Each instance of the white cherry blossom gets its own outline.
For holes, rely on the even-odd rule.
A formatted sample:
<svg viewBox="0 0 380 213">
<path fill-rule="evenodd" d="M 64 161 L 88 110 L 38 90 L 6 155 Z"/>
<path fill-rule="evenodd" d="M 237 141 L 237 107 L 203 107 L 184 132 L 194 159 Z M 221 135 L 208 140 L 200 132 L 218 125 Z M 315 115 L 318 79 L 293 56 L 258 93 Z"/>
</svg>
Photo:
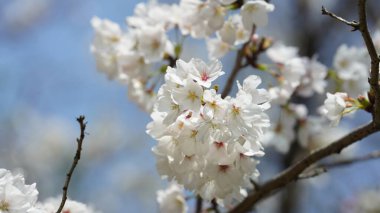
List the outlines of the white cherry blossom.
<svg viewBox="0 0 380 213">
<path fill-rule="evenodd" d="M 63 212 L 82 213 L 100 213 L 92 208 L 91 206 L 87 206 L 87 205 L 70 199 L 66 199 L 65 205 L 62 211 Z M 47 199 L 43 202 L 38 204 L 37 207 L 38 208 L 42 210 L 42 212 L 46 212 L 51 213 L 56 212 L 57 208 L 57 206 L 59 206 L 61 202 L 61 197 L 57 197 L 55 198 L 49 198 Z"/>
<path fill-rule="evenodd" d="M 307 58 L 303 58 L 304 64 L 305 62 L 306 74 L 301 77 L 300 84 L 297 89 L 297 94 L 303 97 L 308 97 L 312 96 L 315 92 L 319 94 L 323 93 L 325 88 L 327 85 L 327 83 L 325 79 L 327 75 L 327 67 L 321 63 L 317 61 L 316 56 L 311 59 Z"/>
<path fill-rule="evenodd" d="M 343 80 L 343 90 L 349 95 L 355 97 L 360 95 L 364 95 L 369 89 L 369 85 L 363 83 L 369 76 L 369 60 L 367 55 L 367 51 L 365 48 L 349 47 L 346 45 L 341 45 L 338 49 L 335 55 L 333 63 L 337 73 L 338 77 Z"/>
<path fill-rule="evenodd" d="M 343 113 L 347 106 L 345 99 L 349 97 L 348 96 L 347 93 L 339 93 L 339 92 L 334 94 L 328 93 L 327 94 L 327 98 L 324 102 L 324 105 L 320 108 L 320 112 L 330 120 L 332 125 L 335 126 L 339 123 L 343 115 Z"/>
<path fill-rule="evenodd" d="M 268 17 L 267 13 L 273 11 L 274 9 L 274 5 L 266 2 L 262 0 L 255 0 L 253 1 L 247 1 L 243 6 L 241 10 L 242 19 L 244 27 L 249 31 L 251 31 L 253 25 L 257 25 L 255 26 L 260 27 L 267 25 L 268 21 Z"/>
<path fill-rule="evenodd" d="M 26 185 L 24 177 L 20 174 L 13 174 L 9 171 L 5 169 L 0 169 L 0 212 L 9 213 L 25 213 L 32 210 L 37 200 L 38 192 L 36 188 L 36 184 Z"/>
<path fill-rule="evenodd" d="M 203 91 L 202 87 L 191 79 L 187 78 L 189 79 L 186 79 L 184 84 L 183 87 L 173 89 L 173 100 L 174 100 L 176 104 L 178 104 L 181 110 L 181 111 L 186 110 L 191 110 L 197 112 L 199 112 L 201 104 L 201 100 L 203 95 Z"/>
<path fill-rule="evenodd" d="M 276 42 L 275 44 L 266 51 L 266 53 L 270 59 L 276 63 L 284 64 L 290 59 L 298 57 L 298 48 L 290 46 L 287 46 L 280 42 Z"/>
<path fill-rule="evenodd" d="M 162 27 L 158 26 L 150 27 L 151 26 L 146 26 L 141 28 L 138 32 L 138 44 L 137 48 L 139 52 L 143 55 L 146 61 L 151 62 L 155 62 L 163 58 L 168 42 L 165 32 Z"/>
<path fill-rule="evenodd" d="M 219 60 L 213 60 L 208 64 L 207 64 L 203 61 L 199 59 L 192 59 L 190 63 L 193 65 L 191 70 L 189 74 L 192 79 L 196 81 L 199 85 L 209 88 L 214 80 L 225 73 L 222 70 L 222 66 Z"/>
<path fill-rule="evenodd" d="M 187 208 L 185 197 L 184 199 L 183 189 L 178 184 L 172 183 L 167 189 L 163 190 L 159 190 L 157 193 L 157 201 L 159 205 L 159 209 L 161 213 L 186 213 L 188 210 L 188 206 Z"/>
<path fill-rule="evenodd" d="M 273 125 L 272 129 L 266 133 L 263 139 L 263 142 L 264 146 L 272 146 L 279 152 L 284 154 L 288 152 L 292 143 L 294 142 L 295 136 L 295 132 L 294 130 L 296 122 L 296 118 L 293 113 L 286 110 L 282 110 L 281 113 L 278 123 Z"/>
<path fill-rule="evenodd" d="M 225 55 L 231 50 L 232 46 L 228 43 L 225 42 L 218 37 L 216 38 L 208 39 L 206 40 L 207 44 L 208 56 L 210 59 L 216 59 L 221 58 Z"/>
</svg>

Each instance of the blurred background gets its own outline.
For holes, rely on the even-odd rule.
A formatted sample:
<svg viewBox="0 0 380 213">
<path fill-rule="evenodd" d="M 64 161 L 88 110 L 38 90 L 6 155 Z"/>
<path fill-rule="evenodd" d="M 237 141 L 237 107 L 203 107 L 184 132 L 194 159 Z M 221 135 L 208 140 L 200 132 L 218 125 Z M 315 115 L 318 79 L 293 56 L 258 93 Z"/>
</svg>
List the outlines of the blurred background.
<svg viewBox="0 0 380 213">
<path fill-rule="evenodd" d="M 87 135 L 84 143 L 83 156 L 75 173 L 69 192 L 71 198 L 91 205 L 104 212 L 157 212 L 156 190 L 163 188 L 166 183 L 160 180 L 155 168 L 155 161 L 150 149 L 155 143 L 145 132 L 145 126 L 150 120 L 149 116 L 128 100 L 125 86 L 109 80 L 103 75 L 96 71 L 95 62 L 89 50 L 93 33 L 89 20 L 94 16 L 111 19 L 124 27 L 125 17 L 132 15 L 135 5 L 142 1 L 132 0 L 80 0 L 55 1 L 51 0 L 0 0 L 0 167 L 25 173 L 27 184 L 35 182 L 40 193 L 39 200 L 60 195 L 66 172 L 72 160 L 76 148 L 75 139 L 79 134 L 79 128 L 75 118 L 80 115 L 85 115 L 88 122 Z M 271 1 L 276 7 L 275 12 L 271 13 L 269 25 L 258 33 L 283 41 L 286 44 L 299 47 L 301 55 L 308 56 L 318 55 L 320 61 L 330 67 L 336 48 L 343 43 L 356 46 L 363 45 L 360 34 L 350 32 L 348 27 L 322 15 L 320 11 L 322 5 L 349 20 L 356 19 L 356 0 L 337 1 L 321 0 L 275 0 Z M 327 174 L 289 186 L 285 192 L 291 190 L 291 201 L 285 200 L 281 193 L 272 198 L 261 203 L 256 210 L 262 212 L 346 212 L 359 193 L 380 188 L 380 166 L 379 161 L 374 160 L 332 170 Z M 286 166 L 275 162 L 282 162 L 283 156 L 268 148 L 266 156 L 262 160 L 259 169 L 262 174 L 261 181 L 267 180 Z M 362 155 L 380 147 L 380 134 L 368 138 L 350 151 L 349 155 Z M 191 48 L 185 46 L 184 59 L 188 59 L 194 56 L 207 59 L 204 41 L 191 41 Z M 369 120 L 370 116 L 360 112 L 353 117 L 344 120 L 342 126 L 348 131 Z M 379 19 L 378 13 L 380 5 L 372 0 L 368 11 L 371 29 L 375 29 Z M 233 53 L 222 60 L 226 72 L 232 68 Z M 239 74 L 239 80 L 250 74 L 253 70 L 245 70 Z M 227 75 L 220 79 L 222 86 Z M 171 3 L 178 2 L 173 0 L 160 2 Z"/>
</svg>

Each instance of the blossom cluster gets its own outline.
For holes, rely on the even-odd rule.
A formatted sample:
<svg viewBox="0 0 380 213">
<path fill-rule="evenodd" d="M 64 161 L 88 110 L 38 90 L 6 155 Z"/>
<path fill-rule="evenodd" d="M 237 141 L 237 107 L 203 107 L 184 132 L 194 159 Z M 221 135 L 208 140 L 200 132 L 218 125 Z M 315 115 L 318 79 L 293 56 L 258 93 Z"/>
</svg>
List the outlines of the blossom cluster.
<svg viewBox="0 0 380 213">
<path fill-rule="evenodd" d="M 365 82 L 367 82 L 369 75 L 369 59 L 366 48 L 362 47 L 349 47 L 344 44 L 338 48 L 334 58 L 333 64 L 333 68 L 335 71 L 339 80 L 338 91 L 343 91 L 352 97 L 356 97 L 361 95 L 365 95 L 369 88 L 369 84 Z"/>
<path fill-rule="evenodd" d="M 219 76 L 223 74 L 221 62 L 214 60 L 207 64 L 199 59 L 193 59 L 188 62 L 178 60 L 175 68 L 169 67 L 165 76 L 165 82 L 159 90 L 157 99 L 151 116 L 153 120 L 147 127 L 147 133 L 159 142 L 153 149 L 157 159 L 157 165 L 159 173 L 195 192 L 206 200 L 231 198 L 240 199 L 244 193 L 244 188 L 251 186 L 250 179 L 258 175 L 256 168 L 257 161 L 252 157 L 259 157 L 264 154 L 260 142 L 263 132 L 269 125 L 269 120 L 265 111 L 270 107 L 269 100 L 269 95 L 266 90 L 257 88 L 261 84 L 261 80 L 258 76 L 252 75 L 246 78 L 241 86 L 238 82 L 239 89 L 235 97 L 228 96 L 223 98 L 211 86 L 213 81 Z"/>
<path fill-rule="evenodd" d="M 206 39 L 209 49 L 209 55 L 213 58 L 220 57 L 238 45 L 248 40 L 253 25 L 262 26 L 267 23 L 267 12 L 273 11 L 274 6 L 261 0 L 246 1 L 241 7 L 241 13 L 229 15 L 229 11 L 234 10 L 237 2 L 233 0 L 182 0 L 177 4 L 161 4 L 154 1 L 147 3 L 141 3 L 136 6 L 133 16 L 127 17 L 126 22 L 128 26 L 127 31 L 123 31 L 119 25 L 109 20 L 95 17 L 91 21 L 95 34 L 91 47 L 91 51 L 95 57 L 98 70 L 105 72 L 110 79 L 116 79 L 127 84 L 129 97 L 147 112 L 151 112 L 155 97 L 155 89 L 160 87 L 160 76 L 168 65 L 173 66 L 175 61 L 180 55 L 184 38 L 188 36 L 197 39 Z M 177 34 L 176 38 L 170 39 L 171 30 Z M 217 38 L 210 38 L 216 33 Z"/>
<path fill-rule="evenodd" d="M 25 184 L 25 178 L 20 174 L 13 174 L 8 170 L 4 169 L 0 169 L 0 212 L 13 213 L 52 213 L 56 211 L 60 204 L 61 200 L 60 198 L 49 199 L 42 203 L 37 202 L 38 198 L 38 193 L 35 183 L 30 185 Z M 71 200 L 67 200 L 66 204 L 63 211 L 64 212 L 96 213 L 92 208 L 87 206 L 84 204 Z"/>
<path fill-rule="evenodd" d="M 286 46 L 280 43 L 275 43 L 272 47 L 267 50 L 267 55 L 275 64 L 275 76 L 278 82 L 278 86 L 273 87 L 269 89 L 273 101 L 281 105 L 288 103 L 292 95 L 297 95 L 305 98 L 310 97 L 315 93 L 322 94 L 324 91 L 327 84 L 324 79 L 327 75 L 327 67 L 318 61 L 317 62 L 317 57 L 310 58 L 306 57 L 302 57 L 298 55 L 298 50 L 296 47 Z"/>
<path fill-rule="evenodd" d="M 327 85 L 326 78 L 328 71 L 327 67 L 317 60 L 316 56 L 311 58 L 299 56 L 297 47 L 287 46 L 279 42 L 277 42 L 266 51 L 268 57 L 274 64 L 273 68 L 265 70 L 275 77 L 277 84 L 268 89 L 273 103 L 278 105 L 277 122 L 272 122 L 272 128 L 264 135 L 263 142 L 265 146 L 272 146 L 281 153 L 287 153 L 291 145 L 294 141 L 299 141 L 303 147 L 308 147 L 307 137 L 309 130 L 304 128 L 313 128 L 309 125 L 306 125 L 310 117 L 313 122 L 318 120 L 321 124 L 327 122 L 323 119 L 314 119 L 315 116 L 309 116 L 307 107 L 303 104 L 292 103 L 292 98 L 296 96 L 304 98 L 309 98 L 317 94 L 323 94 Z M 298 125 L 300 127 L 298 132 L 295 130 Z M 274 117 L 272 120 L 276 120 Z"/>
<path fill-rule="evenodd" d="M 369 88 L 368 84 L 364 83 L 368 77 L 369 69 L 368 64 L 369 60 L 364 47 L 359 48 L 342 45 L 338 48 L 334 58 L 333 66 L 330 70 L 324 65 L 317 61 L 316 55 L 310 59 L 306 57 L 300 57 L 296 47 L 286 46 L 281 43 L 277 42 L 266 51 L 267 55 L 275 64 L 273 68 L 266 68 L 265 70 L 276 78 L 277 84 L 268 89 L 271 96 L 272 102 L 279 105 L 279 112 L 277 116 L 277 123 L 272 121 L 272 128 L 267 133 L 263 139 L 263 145 L 273 146 L 280 152 L 287 153 L 292 143 L 298 141 L 301 147 L 313 149 L 325 145 L 325 141 L 321 135 L 330 135 L 325 138 L 331 139 L 328 122 L 330 120 L 330 126 L 337 126 L 343 116 L 359 109 L 366 109 L 369 103 L 368 98 L 366 94 Z M 335 89 L 333 93 L 327 92 L 325 101 L 323 105 L 319 107 L 318 112 L 321 116 L 313 115 L 304 104 L 292 103 L 294 97 L 303 98 L 312 98 L 316 94 L 323 95 L 329 82 L 332 86 L 327 89 Z M 315 141 L 318 137 L 319 142 Z M 334 130 L 338 131 L 335 127 Z"/>
</svg>

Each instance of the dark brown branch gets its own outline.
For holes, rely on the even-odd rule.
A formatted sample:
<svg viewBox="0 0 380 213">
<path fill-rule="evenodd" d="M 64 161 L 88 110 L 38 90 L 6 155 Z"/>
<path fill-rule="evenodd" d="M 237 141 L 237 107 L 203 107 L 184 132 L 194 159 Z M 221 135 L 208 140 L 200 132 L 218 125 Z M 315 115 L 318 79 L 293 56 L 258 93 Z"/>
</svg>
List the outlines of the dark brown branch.
<svg viewBox="0 0 380 213">
<path fill-rule="evenodd" d="M 254 190 L 258 190 L 260 187 L 260 186 L 255 180 L 251 179 L 250 178 L 250 183 L 253 185 L 254 189 Z"/>
<path fill-rule="evenodd" d="M 342 149 L 376 132 L 380 130 L 379 126 L 374 123 L 370 123 L 353 131 L 342 138 L 325 147 L 318 150 L 312 153 L 301 160 L 281 173 L 276 177 L 262 185 L 260 189 L 251 194 L 242 202 L 229 212 L 234 213 L 246 212 L 250 210 L 257 202 L 292 182 L 297 180 L 299 175 L 306 169 L 313 164 L 322 159 L 333 154 L 340 153 Z"/>
<path fill-rule="evenodd" d="M 321 164 L 317 166 L 316 167 L 316 168 L 309 172 L 300 174 L 298 179 L 302 179 L 314 177 L 324 173 L 331 169 L 338 167 L 354 164 L 371 160 L 378 159 L 380 158 L 380 151 L 378 150 L 363 156 L 361 156 L 355 157 L 338 161 L 329 163 Z"/>
<path fill-rule="evenodd" d="M 79 138 L 76 139 L 77 145 L 77 149 L 70 169 L 66 175 L 66 179 L 63 188 L 63 193 L 61 202 L 59 207 L 56 213 L 61 213 L 62 209 L 63 210 L 65 203 L 67 199 L 67 196 L 69 184 L 74 171 L 80 159 L 81 155 L 82 146 L 84 139 L 85 135 L 85 131 L 87 122 L 85 122 L 85 117 L 83 116 L 79 116 L 77 119 L 78 124 L 79 122 L 80 128 L 80 134 Z"/>
<path fill-rule="evenodd" d="M 348 21 L 345 19 L 329 11 L 328 12 L 324 6 L 322 6 L 322 10 L 321 10 L 323 15 L 327 15 L 347 25 L 352 27 L 352 31 L 360 30 L 359 29 L 359 23 L 356 21 Z"/>
<path fill-rule="evenodd" d="M 370 87 L 369 98 L 372 104 L 373 108 L 373 118 L 374 122 L 378 125 L 380 124 L 380 100 L 379 77 L 379 64 L 380 60 L 372 39 L 368 29 L 367 23 L 366 8 L 366 0 L 359 0 L 358 3 L 359 25 L 360 23 L 359 29 L 360 31 L 366 46 L 371 59 L 370 77 L 369 80 Z"/>
</svg>

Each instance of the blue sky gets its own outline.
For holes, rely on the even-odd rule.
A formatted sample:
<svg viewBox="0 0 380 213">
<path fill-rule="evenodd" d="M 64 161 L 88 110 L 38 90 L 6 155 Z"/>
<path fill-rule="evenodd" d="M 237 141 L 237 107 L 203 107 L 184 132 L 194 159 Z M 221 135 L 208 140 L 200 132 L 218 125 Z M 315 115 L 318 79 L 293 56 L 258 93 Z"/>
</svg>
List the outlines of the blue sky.
<svg viewBox="0 0 380 213">
<path fill-rule="evenodd" d="M 90 0 L 77 1 L 73 0 L 63 1 L 52 1 L 47 2 L 47 9 L 37 16 L 36 20 L 21 28 L 15 28 L 4 15 L 12 1 L 0 1 L 0 122 L 0 145 L 5 147 L 7 143 L 17 143 L 17 141 L 8 141 L 12 132 L 7 132 L 8 118 L 27 109 L 37 113 L 42 119 L 56 117 L 63 120 L 74 129 L 69 136 L 74 139 L 76 135 L 75 117 L 82 114 L 86 115 L 88 122 L 89 141 L 95 140 L 97 134 L 91 124 L 109 118 L 121 123 L 125 129 L 121 137 L 129 146 L 124 147 L 96 163 L 82 159 L 80 163 L 83 171 L 75 181 L 72 197 L 85 202 L 92 202 L 95 207 L 106 212 L 124 212 L 126 205 L 131 212 L 156 212 L 154 191 L 160 187 L 159 178 L 155 170 L 154 159 L 149 149 L 155 144 L 145 133 L 145 126 L 149 121 L 149 116 L 127 99 L 125 86 L 108 80 L 105 76 L 96 71 L 95 63 L 88 49 L 92 39 L 92 31 L 89 21 L 94 16 L 110 19 L 123 25 L 126 16 L 132 14 L 134 6 L 141 1 L 129 0 L 114 0 L 110 1 Z M 331 181 L 319 188 L 309 184 L 301 203 L 308 205 L 300 205 L 300 212 L 316 212 L 322 209 L 328 210 L 338 203 L 350 197 L 358 191 L 376 186 L 380 175 L 378 163 L 374 161 L 331 172 L 333 177 L 337 177 L 337 181 Z M 263 32 L 292 43 L 291 35 L 282 35 L 290 30 L 284 26 L 288 20 L 282 19 L 293 12 L 279 0 L 273 1 L 277 8 L 278 14 L 271 17 L 270 24 Z M 127 178 L 137 179 L 142 176 L 151 176 L 158 181 L 148 184 L 145 192 L 139 192 L 138 187 L 145 184 Z M 331 47 L 325 49 L 321 57 L 327 63 L 331 63 L 331 57 L 339 42 L 331 41 Z M 371 137 L 358 151 L 364 153 L 380 146 L 371 143 L 376 137 Z M 41 190 L 41 198 L 60 193 L 61 185 L 55 189 Z M 26 120 L 16 125 L 14 134 L 22 134 L 18 130 L 31 128 Z M 352 121 L 352 126 L 366 121 L 370 118 L 365 114 Z M 337 187 L 335 192 L 327 192 L 333 196 L 331 200 L 324 196 L 331 186 Z M 223 61 L 227 71 L 231 66 L 231 57 L 226 57 Z M 344 41 L 358 44 L 357 38 L 350 35 Z M 103 202 L 98 198 L 103 192 L 105 196 Z M 346 30 L 335 38 L 345 37 Z M 133 187 L 127 184 L 128 181 L 137 184 Z M 38 175 L 30 177 L 38 182 Z M 105 205 L 112 200 L 112 207 Z M 194 52 L 202 48 L 201 43 Z M 133 143 L 138 143 L 137 148 L 132 146 Z M 52 178 L 61 177 L 59 173 Z M 66 169 L 62 166 L 61 173 Z M 37 184 L 44 185 L 43 181 Z M 206 57 L 203 51 L 202 57 Z M 241 76 L 249 74 L 245 72 Z M 36 153 L 40 148 L 36 147 Z M 123 189 L 122 184 L 127 185 Z M 4 167 L 8 166 L 0 163 Z"/>
</svg>

